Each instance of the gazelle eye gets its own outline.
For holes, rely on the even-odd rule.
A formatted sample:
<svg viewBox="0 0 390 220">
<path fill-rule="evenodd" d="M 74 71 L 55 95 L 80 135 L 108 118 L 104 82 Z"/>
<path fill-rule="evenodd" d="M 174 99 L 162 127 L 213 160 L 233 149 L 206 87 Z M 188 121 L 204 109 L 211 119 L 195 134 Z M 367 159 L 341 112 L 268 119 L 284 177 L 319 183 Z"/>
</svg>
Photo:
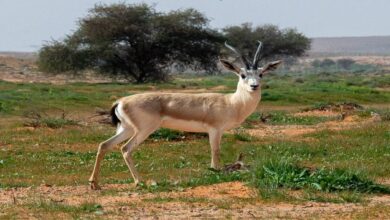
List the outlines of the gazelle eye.
<svg viewBox="0 0 390 220">
<path fill-rule="evenodd" d="M 241 73 L 241 78 L 244 79 L 246 78 L 246 75 L 242 74 Z"/>
<path fill-rule="evenodd" d="M 262 72 L 259 76 L 261 79 L 263 76 Z"/>
</svg>

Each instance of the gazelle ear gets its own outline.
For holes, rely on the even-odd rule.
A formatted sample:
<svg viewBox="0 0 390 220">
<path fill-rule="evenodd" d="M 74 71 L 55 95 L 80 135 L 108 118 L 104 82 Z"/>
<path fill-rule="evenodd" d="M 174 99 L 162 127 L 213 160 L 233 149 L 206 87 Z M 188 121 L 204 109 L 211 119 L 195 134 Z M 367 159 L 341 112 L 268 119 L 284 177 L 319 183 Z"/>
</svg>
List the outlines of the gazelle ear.
<svg viewBox="0 0 390 220">
<path fill-rule="evenodd" d="M 261 69 L 261 74 L 264 74 L 274 70 L 278 68 L 277 67 L 283 62 L 280 60 L 276 61 L 274 61 L 266 64 L 266 65 L 259 69 Z"/>
<path fill-rule="evenodd" d="M 220 59 L 220 61 L 225 68 L 238 74 L 240 73 L 240 68 L 239 68 L 230 62 L 224 59 Z"/>
</svg>

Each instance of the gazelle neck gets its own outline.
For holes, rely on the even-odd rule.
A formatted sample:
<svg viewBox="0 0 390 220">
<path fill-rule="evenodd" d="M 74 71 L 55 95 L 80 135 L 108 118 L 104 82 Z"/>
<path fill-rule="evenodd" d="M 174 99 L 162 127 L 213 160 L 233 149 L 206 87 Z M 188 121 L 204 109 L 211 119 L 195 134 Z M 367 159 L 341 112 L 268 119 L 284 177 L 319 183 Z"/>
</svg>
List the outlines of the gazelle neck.
<svg viewBox="0 0 390 220">
<path fill-rule="evenodd" d="M 236 108 L 239 115 L 240 121 L 242 120 L 242 121 L 252 113 L 254 112 L 261 98 L 261 89 L 257 90 L 259 91 L 250 92 L 242 86 L 239 83 L 236 90 L 230 97 L 230 101 Z"/>
<path fill-rule="evenodd" d="M 260 100 L 261 96 L 261 89 L 257 90 L 259 91 L 250 92 L 242 86 L 239 84 L 238 83 L 236 91 L 231 95 L 230 100 L 232 104 L 245 105 L 250 105 L 255 104 L 257 105 Z"/>
</svg>

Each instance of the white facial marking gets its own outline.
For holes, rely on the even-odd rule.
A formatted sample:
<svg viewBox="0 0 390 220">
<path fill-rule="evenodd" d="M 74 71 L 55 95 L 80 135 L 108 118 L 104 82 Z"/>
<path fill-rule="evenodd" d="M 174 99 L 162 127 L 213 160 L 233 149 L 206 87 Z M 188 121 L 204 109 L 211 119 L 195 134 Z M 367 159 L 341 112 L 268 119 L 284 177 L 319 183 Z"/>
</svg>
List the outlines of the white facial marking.
<svg viewBox="0 0 390 220">
<path fill-rule="evenodd" d="M 243 68 L 242 67 L 240 74 L 240 81 L 243 87 L 249 92 L 253 92 L 257 91 L 260 87 L 260 71 L 258 70 L 251 70 L 253 69 L 247 70 Z"/>
</svg>

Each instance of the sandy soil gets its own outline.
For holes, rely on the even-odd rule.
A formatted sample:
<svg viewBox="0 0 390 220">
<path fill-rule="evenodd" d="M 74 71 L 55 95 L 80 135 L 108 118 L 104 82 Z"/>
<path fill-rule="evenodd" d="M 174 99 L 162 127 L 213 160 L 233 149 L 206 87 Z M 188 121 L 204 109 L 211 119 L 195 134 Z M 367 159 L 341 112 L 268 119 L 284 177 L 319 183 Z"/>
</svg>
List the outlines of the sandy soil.
<svg viewBox="0 0 390 220">
<path fill-rule="evenodd" d="M 135 192 L 132 186 L 121 184 L 114 184 L 104 185 L 103 191 L 91 191 L 85 186 L 42 186 L 35 188 L 24 188 L 0 190 L 0 205 L 13 205 L 30 203 L 34 201 L 33 198 L 40 198 L 46 201 L 54 202 L 59 204 L 78 205 L 89 202 L 100 203 L 103 208 L 103 212 L 111 213 L 105 217 L 112 219 L 125 218 L 129 216 L 140 218 L 146 218 L 179 219 L 191 217 L 206 218 L 223 218 L 227 217 L 238 218 L 260 218 L 264 219 L 273 218 L 311 218 L 314 216 L 332 218 L 336 218 L 342 216 L 346 217 L 354 212 L 378 205 L 390 206 L 390 196 L 372 196 L 363 204 L 344 203 L 344 204 L 310 202 L 300 203 L 268 203 L 259 200 L 256 194 L 252 189 L 240 182 L 231 182 L 207 186 L 203 186 L 187 189 L 181 192 L 172 192 L 150 193 L 140 194 Z M 114 189 L 117 193 L 112 195 L 104 192 Z M 158 200 L 164 200 L 164 202 L 158 202 Z"/>
<path fill-rule="evenodd" d="M 251 135 L 260 137 L 275 136 L 294 137 L 310 133 L 316 132 L 327 129 L 330 130 L 340 130 L 349 129 L 354 127 L 363 126 L 370 123 L 376 122 L 381 120 L 376 116 L 365 118 L 361 118 L 355 115 L 348 115 L 344 119 L 329 121 L 325 122 L 314 125 L 273 125 L 261 124 L 257 125 L 254 129 L 248 129 L 247 132 Z M 308 111 L 304 112 L 300 112 L 293 114 L 296 116 L 309 116 L 332 117 L 336 117 L 341 116 L 340 112 L 326 111 Z"/>
</svg>

